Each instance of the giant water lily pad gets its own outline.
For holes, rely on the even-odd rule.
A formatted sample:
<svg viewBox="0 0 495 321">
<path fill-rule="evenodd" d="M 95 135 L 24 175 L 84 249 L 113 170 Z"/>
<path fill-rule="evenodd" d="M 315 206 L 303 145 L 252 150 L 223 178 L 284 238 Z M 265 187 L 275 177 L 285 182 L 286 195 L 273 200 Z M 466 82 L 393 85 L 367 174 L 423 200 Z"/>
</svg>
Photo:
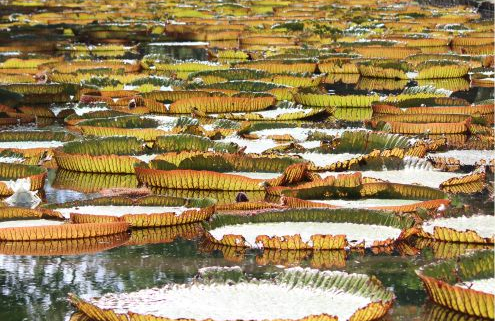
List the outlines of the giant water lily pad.
<svg viewBox="0 0 495 321">
<path fill-rule="evenodd" d="M 494 243 L 495 239 L 495 217 L 492 215 L 475 215 L 467 217 L 466 216 L 454 217 L 450 217 L 438 218 L 426 221 L 422 224 L 420 235 L 427 238 L 431 238 L 437 240 L 452 242 L 475 243 Z"/>
<path fill-rule="evenodd" d="M 180 319 L 201 320 L 294 320 L 323 318 L 327 320 L 349 320 L 357 317 L 361 320 L 373 320 L 384 315 L 394 300 L 393 292 L 385 289 L 376 279 L 360 274 L 348 274 L 344 272 L 320 272 L 316 270 L 296 268 L 285 270 L 276 274 L 273 279 L 258 280 L 244 276 L 239 268 L 214 268 L 200 269 L 200 278 L 192 283 L 181 285 L 171 285 L 164 287 L 119 294 L 108 294 L 102 297 L 84 300 L 71 293 L 70 300 L 78 309 L 96 320 L 105 320 L 111 317 L 124 318 L 128 316 L 147 318 L 176 320 Z M 185 303 L 201 294 L 202 303 L 184 308 Z M 157 306 L 157 302 L 175 303 Z M 266 304 L 270 304 L 271 309 L 265 309 Z M 225 300 L 226 296 L 236 300 Z M 211 310 L 211 305 L 215 305 L 215 309 Z"/>
<path fill-rule="evenodd" d="M 79 172 L 62 169 L 58 169 L 52 186 L 58 189 L 65 189 L 72 190 L 84 193 L 96 193 L 103 189 L 114 188 L 136 188 L 139 184 L 134 174 L 113 174 L 91 173 Z"/>
<path fill-rule="evenodd" d="M 64 118 L 70 115 L 74 115 L 81 116 L 86 115 L 84 114 L 111 110 L 104 104 L 89 104 L 77 103 L 73 104 L 70 103 L 57 105 L 52 106 L 50 110 L 52 111 L 55 117 L 60 118 Z"/>
<path fill-rule="evenodd" d="M 98 118 L 94 119 L 85 120 L 78 123 L 78 127 L 80 128 L 84 135 L 99 136 L 133 136 L 148 141 L 152 141 L 156 139 L 156 137 L 170 133 L 175 133 L 178 118 L 163 116 L 155 116 L 151 117 L 141 116 L 122 116 L 122 117 L 103 119 Z"/>
<path fill-rule="evenodd" d="M 436 189 L 440 189 L 446 192 L 455 194 L 460 193 L 472 194 L 482 191 L 484 187 L 485 175 L 483 172 L 474 172 L 469 174 L 446 172 L 426 168 L 413 168 L 415 167 L 398 170 L 364 171 L 358 172 L 366 179 L 371 180 L 420 186 Z M 324 172 L 319 175 L 324 178 L 334 175 L 334 172 Z"/>
<path fill-rule="evenodd" d="M 236 152 L 239 148 L 235 142 L 230 142 L 214 141 L 208 138 L 190 134 L 179 134 L 175 135 L 158 136 L 153 145 L 153 149 L 158 152 L 179 152 L 183 150 L 196 151 L 201 151 Z"/>
<path fill-rule="evenodd" d="M 256 264 L 261 266 L 276 265 L 287 267 L 299 266 L 308 260 L 311 267 L 320 269 L 327 268 L 342 268 L 346 266 L 346 260 L 349 252 L 345 250 L 315 251 L 307 250 L 291 250 L 269 249 L 263 249 L 263 251 L 251 250 L 243 248 L 227 246 L 219 244 L 215 244 L 210 242 L 202 242 L 200 251 L 208 253 L 219 251 L 223 254 L 223 257 L 230 262 L 238 263 L 243 261 L 251 254 L 256 253 Z M 379 248 L 386 251 L 390 248 Z"/>
<path fill-rule="evenodd" d="M 134 164 L 143 162 L 143 155 L 146 160 L 145 147 L 145 142 L 134 137 L 127 137 L 107 137 L 96 139 L 89 139 L 82 141 L 71 142 L 60 148 L 55 150 L 55 159 L 59 167 L 68 170 L 82 172 L 115 173 L 134 173 Z"/>
<path fill-rule="evenodd" d="M 495 160 L 494 154 L 492 150 L 452 150 L 444 152 L 431 153 L 426 156 L 433 162 L 436 167 L 440 167 L 453 168 L 455 169 L 464 167 L 467 168 L 474 168 L 482 166 L 494 166 Z"/>
<path fill-rule="evenodd" d="M 414 242 L 414 246 L 420 250 L 425 251 L 432 251 L 435 258 L 440 259 L 449 259 L 456 258 L 462 255 L 472 252 L 492 248 L 493 245 L 486 243 L 461 243 L 455 242 L 437 241 L 432 239 L 426 238 L 416 238 Z"/>
<path fill-rule="evenodd" d="M 256 1 L 143 1 L 123 5 L 122 0 L 80 1 L 3 0 L 0 15 L 0 188 L 4 187 L 5 204 L 33 207 L 36 201 L 59 207 L 71 221 L 55 227 L 39 226 L 29 237 L 60 234 L 65 239 L 0 241 L 0 260 L 8 271 L 3 292 L 10 293 L 21 310 L 6 305 L 4 318 L 20 315 L 27 319 L 69 319 L 64 306 L 47 300 L 60 297 L 55 290 L 68 282 L 67 259 L 27 258 L 15 260 L 6 255 L 70 255 L 96 252 L 123 244 L 133 247 L 74 258 L 82 268 L 99 262 L 96 284 L 89 273 L 79 273 L 73 283 L 76 288 L 97 284 L 90 292 L 127 291 L 163 284 L 163 265 L 173 253 L 166 279 L 188 278 L 195 265 L 213 261 L 246 266 L 255 277 L 269 278 L 279 266 L 309 266 L 325 270 L 378 268 L 387 285 L 401 293 L 400 307 L 392 311 L 390 319 L 407 319 L 412 312 L 428 320 L 477 319 L 451 311 L 431 313 L 417 309 L 422 284 L 411 273 L 410 262 L 454 258 L 469 251 L 493 247 L 493 237 L 484 237 L 481 228 L 489 225 L 491 220 L 472 223 L 473 218 L 455 218 L 459 224 L 445 223 L 456 215 L 491 215 L 495 160 L 492 154 L 494 135 L 493 80 L 494 50 L 492 7 L 488 0 L 462 1 L 462 5 L 446 6 L 446 1 Z M 249 225 L 262 235 L 260 250 L 253 233 L 239 247 L 235 240 L 226 245 L 205 237 L 204 229 L 225 216 L 239 227 Z M 311 294 L 302 299 L 281 294 L 283 301 L 258 302 L 260 291 L 246 299 L 254 302 L 256 311 L 242 310 L 227 321 L 258 318 L 269 321 L 272 308 L 312 307 Z M 14 207 L 0 210 L 0 220 L 60 220 L 61 212 Z M 126 310 L 122 316 L 95 310 L 90 316 L 110 321 L 170 321 L 170 316 L 136 315 Z M 332 321 L 331 315 L 274 315 L 280 321 Z M 64 275 L 38 291 L 29 291 L 40 280 L 27 280 L 34 275 Z M 102 233 L 103 224 L 129 223 L 116 234 L 86 237 L 87 233 Z M 199 294 L 172 307 L 186 312 L 204 297 Z M 233 296 L 209 303 L 208 311 L 240 301 Z M 380 317 L 389 299 L 379 298 L 373 304 L 373 317 Z M 316 212 L 335 221 L 325 221 L 313 213 L 309 221 L 293 221 L 301 212 Z M 476 287 L 475 281 L 461 277 L 449 285 Z M 22 262 L 46 262 L 44 270 L 24 268 Z M 241 221 L 266 217 L 281 212 L 279 221 Z M 367 320 L 359 312 L 338 319 Z M 211 220 L 188 229 L 182 222 Z M 154 312 L 169 305 L 162 301 L 153 301 Z M 18 176 L 18 165 L 36 165 Z M 197 199 L 215 198 L 216 217 L 210 203 Z M 147 199 L 170 201 L 145 203 L 139 197 L 152 194 Z M 201 315 L 201 321 L 214 321 L 218 315 Z M 138 271 L 141 265 L 159 267 L 154 271 Z M 450 298 L 463 299 L 461 292 L 449 291 Z M 471 304 L 480 307 L 479 297 L 469 297 Z M 416 224 L 387 224 L 399 219 Z M 341 312 L 355 301 L 337 305 Z M 449 265 L 446 274 L 461 276 Z M 89 316 L 74 316 L 74 320 L 87 321 Z M 65 138 L 52 136 L 69 129 Z M 342 279 L 343 286 L 361 287 Z M 181 321 L 189 321 L 195 315 L 185 315 Z M 66 239 L 71 234 L 85 237 Z"/>
<path fill-rule="evenodd" d="M 323 178 L 316 174 L 311 176 L 312 180 L 308 182 L 303 182 L 294 186 L 272 186 L 268 187 L 267 192 L 272 195 L 280 195 L 309 200 L 355 199 L 367 198 L 384 199 L 399 199 L 434 200 L 445 199 L 448 195 L 441 190 L 423 186 L 411 184 L 404 184 L 382 181 L 370 178 L 364 178 L 360 172 L 339 174 L 334 172 L 332 173 L 322 173 L 327 175 Z"/>
<path fill-rule="evenodd" d="M 149 166 L 137 165 L 135 169 L 138 180 L 145 184 L 162 188 L 185 189 L 234 190 L 246 191 L 265 190 L 265 182 L 276 184 L 282 183 L 287 175 L 282 174 L 283 170 L 288 170 L 295 165 L 302 164 L 300 159 L 289 157 L 250 155 L 217 153 L 182 152 L 180 153 L 168 153 L 158 156 L 150 162 Z"/>
<path fill-rule="evenodd" d="M 339 199 L 333 200 L 310 200 L 304 201 L 295 199 L 291 200 L 291 204 L 294 208 L 298 206 L 305 207 L 309 207 L 313 206 L 318 207 L 326 207 L 325 204 L 330 208 L 336 208 L 340 207 L 349 208 L 362 208 L 386 210 L 405 213 L 408 212 L 413 212 L 419 209 L 436 209 L 446 207 L 450 202 L 449 200 L 443 199 L 427 201 L 422 201 L 407 199 L 380 199 L 365 198 L 357 200 L 343 200 Z"/>
<path fill-rule="evenodd" d="M 319 137 L 316 135 L 327 136 L 326 137 L 339 135 L 347 131 L 354 130 L 360 130 L 356 128 L 339 129 L 329 128 L 320 128 L 308 127 L 304 128 L 293 126 L 295 127 L 275 128 L 271 128 L 255 131 L 249 132 L 255 137 L 264 138 L 279 137 L 287 136 L 287 137 L 291 138 L 287 140 L 304 141 L 309 140 L 310 137 Z"/>
<path fill-rule="evenodd" d="M 396 240 L 403 239 L 407 234 L 406 230 L 412 226 L 413 221 L 406 218 L 401 218 L 385 212 L 366 210 L 312 208 L 314 209 L 295 209 L 266 211 L 253 216 L 244 216 L 222 215 L 216 216 L 212 222 L 207 225 L 208 238 L 211 242 L 225 245 L 243 247 L 281 249 L 292 249 L 304 250 L 308 249 L 323 250 L 332 250 L 358 247 L 368 248 L 392 245 Z"/>
<path fill-rule="evenodd" d="M 0 242 L 0 253 L 4 255 L 17 255 L 40 256 L 65 255 L 76 255 L 97 253 L 121 246 L 127 243 L 129 239 L 128 233 L 124 232 L 123 233 L 101 236 L 76 239 L 50 240 L 52 241 L 43 240 L 41 241 L 14 241 Z"/>
<path fill-rule="evenodd" d="M 266 121 L 276 121 L 295 120 L 309 118 L 318 115 L 322 115 L 326 111 L 325 109 L 305 108 L 278 108 L 276 109 L 263 111 L 259 112 L 247 113 L 235 113 L 219 115 L 216 117 L 221 118 L 240 120 L 246 120 L 253 121 L 257 120 Z"/>
<path fill-rule="evenodd" d="M 453 310 L 478 317 L 490 319 L 494 317 L 494 295 L 493 291 L 494 257 L 492 249 L 484 251 L 471 253 L 460 257 L 425 266 L 416 272 L 423 282 L 430 297 L 436 303 Z"/>
<path fill-rule="evenodd" d="M 130 237 L 126 245 L 134 245 L 157 244 L 170 243 L 179 238 L 187 240 L 191 240 L 202 237 L 203 233 L 203 229 L 200 223 L 193 223 L 189 224 L 185 224 L 141 229 L 132 229 Z"/>
<path fill-rule="evenodd" d="M 76 224 L 72 224 L 59 220 L 35 219 L 33 220 L 12 220 L 0 222 L 0 241 L 27 241 L 50 240 L 58 240 L 86 238 L 98 236 L 103 236 L 122 233 L 126 231 L 129 227 L 128 223 L 122 222 Z"/>
<path fill-rule="evenodd" d="M 270 95 L 259 97 L 202 97 L 185 99 L 176 101 L 170 105 L 168 112 L 176 114 L 190 113 L 195 108 L 204 113 L 223 113 L 249 111 L 257 111 L 265 109 L 275 104 L 275 98 Z"/>
<path fill-rule="evenodd" d="M 44 157 L 53 155 L 52 154 L 53 149 L 63 146 L 65 143 L 74 139 L 74 135 L 66 132 L 58 131 L 30 130 L 10 130 L 0 132 L 0 150 L 3 153 L 13 153 L 22 155 L 26 159 L 25 164 L 30 164 L 34 165 L 39 163 Z"/>
<path fill-rule="evenodd" d="M 210 199 L 189 199 L 173 197 L 159 196 L 149 196 L 134 200 L 129 198 L 121 197 L 105 197 L 59 204 L 53 204 L 42 207 L 48 213 L 56 213 L 76 223 L 126 222 L 133 227 L 154 227 L 193 223 L 207 219 L 214 213 L 214 200 Z"/>
</svg>

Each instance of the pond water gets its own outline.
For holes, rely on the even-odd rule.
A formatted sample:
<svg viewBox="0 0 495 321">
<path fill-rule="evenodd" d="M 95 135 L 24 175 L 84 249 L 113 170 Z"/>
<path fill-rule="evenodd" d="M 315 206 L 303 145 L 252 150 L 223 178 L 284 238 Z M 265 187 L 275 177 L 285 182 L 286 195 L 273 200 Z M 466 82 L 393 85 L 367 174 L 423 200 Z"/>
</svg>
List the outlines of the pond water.
<svg viewBox="0 0 495 321">
<path fill-rule="evenodd" d="M 290 266 L 301 266 L 329 270 L 338 270 L 374 275 L 387 287 L 392 289 L 397 297 L 394 307 L 384 319 L 392 321 L 421 320 L 434 317 L 437 307 L 429 301 L 415 270 L 425 264 L 435 261 L 438 248 L 426 247 L 420 251 L 414 241 L 404 244 L 404 248 L 389 253 L 324 251 L 315 254 L 260 251 L 251 250 L 242 252 L 210 248 L 201 233 L 202 229 L 200 224 L 138 231 L 96 241 L 101 249 L 109 248 L 95 254 L 59 255 L 5 255 L 16 250 L 15 243 L 5 243 L 0 250 L 0 305 L 9 309 L 0 309 L 0 321 L 34 320 L 51 320 L 56 321 L 69 320 L 75 311 L 67 300 L 67 293 L 75 293 L 90 297 L 112 292 L 126 292 L 164 285 L 171 282 L 182 283 L 191 280 L 203 266 L 241 266 L 246 273 L 256 276 Z M 56 203 L 88 198 L 97 194 L 87 194 L 68 189 L 59 189 L 52 186 L 58 175 L 57 170 L 50 170 L 45 187 L 44 202 Z M 472 207 L 473 211 L 481 213 L 492 213 L 493 201 L 486 202 L 481 196 L 458 200 Z M 60 248 L 46 241 L 44 245 L 33 243 L 23 246 L 22 251 L 51 248 L 55 251 Z M 84 243 L 77 250 L 84 252 Z"/>
<path fill-rule="evenodd" d="M 0 256 L 0 303 L 9 309 L 0 311 L 0 319 L 5 321 L 24 320 L 68 320 L 73 310 L 66 300 L 67 293 L 71 292 L 94 296 L 98 296 L 108 292 L 128 292 L 163 285 L 169 282 L 186 282 L 196 274 L 199 268 L 215 265 L 220 266 L 240 265 L 249 274 L 257 275 L 279 269 L 279 267 L 271 264 L 261 266 L 258 262 L 260 258 L 257 252 L 248 253 L 237 262 L 224 258 L 221 252 L 208 253 L 201 248 L 201 238 L 186 240 L 180 238 L 170 243 L 133 246 L 123 246 L 100 253 L 89 255 L 31 257 L 33 256 Z M 423 314 L 426 304 L 426 295 L 413 270 L 422 264 L 431 260 L 427 252 L 413 259 L 395 254 L 385 254 L 381 255 L 353 253 L 347 257 L 343 267 L 337 269 L 347 271 L 374 274 L 388 287 L 392 287 L 398 298 L 397 303 L 391 315 L 391 320 L 414 320 Z M 301 266 L 314 266 L 310 259 L 304 259 Z"/>
</svg>

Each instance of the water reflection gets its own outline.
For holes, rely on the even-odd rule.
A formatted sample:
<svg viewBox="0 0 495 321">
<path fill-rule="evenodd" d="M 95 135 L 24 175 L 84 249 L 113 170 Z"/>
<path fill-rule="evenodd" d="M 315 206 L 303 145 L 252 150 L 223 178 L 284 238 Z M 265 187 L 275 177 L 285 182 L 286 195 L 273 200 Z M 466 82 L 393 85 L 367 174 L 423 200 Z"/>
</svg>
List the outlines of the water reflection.
<svg viewBox="0 0 495 321">
<path fill-rule="evenodd" d="M 249 273 L 257 275 L 284 267 L 297 265 L 322 269 L 338 270 L 375 275 L 384 285 L 393 289 L 397 297 L 397 302 L 386 320 L 432 320 L 439 315 L 448 317 L 452 315 L 434 308 L 427 301 L 426 293 L 414 270 L 423 265 L 442 258 L 460 254 L 472 248 L 463 246 L 455 247 L 424 241 L 413 242 L 396 248 L 374 253 L 370 251 L 362 252 L 324 251 L 320 252 L 268 251 L 263 252 L 211 246 L 202 239 L 201 224 L 190 226 L 137 230 L 113 240 L 105 239 L 86 240 L 82 242 L 44 242 L 2 243 L 0 249 L 0 304 L 10 309 L 0 309 L 0 320 L 10 321 L 27 320 L 50 320 L 57 321 L 68 320 L 74 311 L 67 301 L 67 293 L 74 292 L 84 297 L 101 295 L 108 292 L 134 291 L 146 288 L 163 285 L 169 282 L 184 282 L 191 279 L 201 267 L 216 265 L 225 266 L 240 265 Z M 72 176 L 50 169 L 45 190 L 45 201 L 52 203 L 92 197 L 95 190 L 79 184 L 88 180 L 73 180 L 70 186 L 66 184 Z M 462 201 L 478 212 L 489 213 L 493 207 L 493 201 L 482 203 L 483 197 L 477 196 Z M 56 184 L 59 177 L 64 177 L 64 184 Z M 89 254 L 79 253 L 97 252 Z"/>
<path fill-rule="evenodd" d="M 144 47 L 143 54 L 162 54 L 174 58 L 181 57 L 178 59 L 187 60 L 207 60 L 207 51 L 204 46 L 173 46 L 155 45 L 149 44 Z"/>
<path fill-rule="evenodd" d="M 45 256 L 12 256 L 0 255 L 0 304 L 9 307 L 9 311 L 0 311 L 0 320 L 46 320 L 48 315 L 52 321 L 64 320 L 72 311 L 66 300 L 67 293 L 71 292 L 83 294 L 85 296 L 97 296 L 107 292 L 133 291 L 145 288 L 162 285 L 168 282 L 184 282 L 193 276 L 199 268 L 211 265 L 233 265 L 220 258 L 202 256 L 196 249 L 196 242 L 190 241 L 178 240 L 170 244 L 159 244 L 144 246 L 132 246 L 122 247 L 93 255 Z"/>
<path fill-rule="evenodd" d="M 72 186 L 68 186 L 60 185 L 61 182 L 57 182 L 57 175 L 59 181 L 64 173 L 57 174 L 57 171 L 53 169 L 49 169 L 43 192 L 44 202 L 49 203 L 61 203 L 90 198 L 94 195 L 90 193 L 85 193 L 77 190 L 82 186 L 79 181 L 73 180 L 69 180 Z"/>
<path fill-rule="evenodd" d="M 426 297 L 419 280 L 413 270 L 433 259 L 422 255 L 413 258 L 401 255 L 397 252 L 375 254 L 370 252 L 334 253 L 323 252 L 315 254 L 297 253 L 244 251 L 237 259 L 214 248 L 205 248 L 204 241 L 193 231 L 177 230 L 151 234 L 159 237 L 145 238 L 140 232 L 136 235 L 133 242 L 128 241 L 127 245 L 91 255 L 14 256 L 8 255 L 0 255 L 0 305 L 9 306 L 9 311 L 0 311 L 0 320 L 45 320 L 48 315 L 52 321 L 67 320 L 73 311 L 66 299 L 67 293 L 72 292 L 80 294 L 84 297 L 98 296 L 108 292 L 134 291 L 146 288 L 163 285 L 169 282 L 184 282 L 191 279 L 201 267 L 216 265 L 225 266 L 240 265 L 249 273 L 256 275 L 281 268 L 280 264 L 296 261 L 298 265 L 318 267 L 324 269 L 335 269 L 376 275 L 387 286 L 394 290 L 398 298 L 397 309 L 390 320 L 401 320 L 402 305 L 422 305 Z M 139 240 L 143 243 L 163 242 L 158 244 L 137 245 Z M 171 237 L 182 236 L 171 243 Z"/>
</svg>

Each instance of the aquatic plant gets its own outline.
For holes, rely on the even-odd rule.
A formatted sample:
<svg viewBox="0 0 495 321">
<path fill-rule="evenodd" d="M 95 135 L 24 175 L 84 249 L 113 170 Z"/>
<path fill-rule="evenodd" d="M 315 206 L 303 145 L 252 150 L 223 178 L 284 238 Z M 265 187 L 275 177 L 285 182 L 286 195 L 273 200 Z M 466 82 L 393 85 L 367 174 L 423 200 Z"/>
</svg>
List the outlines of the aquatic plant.
<svg viewBox="0 0 495 321">
<path fill-rule="evenodd" d="M 54 152 L 55 159 L 59 167 L 67 170 L 83 172 L 114 173 L 134 173 L 134 164 L 142 162 L 145 155 L 145 142 L 134 137 L 108 137 L 71 142 L 58 149 Z"/>
<path fill-rule="evenodd" d="M 392 245 L 396 240 L 406 237 L 406 230 L 413 226 L 413 221 L 384 212 L 368 210 L 311 208 L 297 208 L 292 209 L 264 211 L 253 216 L 218 215 L 206 225 L 207 237 L 211 242 L 231 246 L 265 248 L 291 250 L 304 250 L 308 249 L 321 250 L 332 250 L 359 247 L 376 247 Z M 371 230 L 380 231 L 377 235 Z"/>
<path fill-rule="evenodd" d="M 214 320 L 223 318 L 244 320 L 245 319 L 278 319 L 317 318 L 323 316 L 327 320 L 346 320 L 354 318 L 362 320 L 373 320 L 379 318 L 387 312 L 395 298 L 392 292 L 384 288 L 378 280 L 361 274 L 348 274 L 344 272 L 320 272 L 316 270 L 297 268 L 283 270 L 270 279 L 257 280 L 244 276 L 241 269 L 237 267 L 229 268 L 212 267 L 202 269 L 196 282 L 183 285 L 172 285 L 159 289 L 147 290 L 126 294 L 126 299 L 117 294 L 109 294 L 101 298 L 96 298 L 86 301 L 73 294 L 68 295 L 71 302 L 80 310 L 95 320 L 104 320 L 110 317 L 117 318 L 125 318 L 129 315 L 142 318 L 161 318 L 178 319 L 177 313 L 171 308 L 164 308 L 154 312 L 150 310 L 149 302 L 142 299 L 151 295 L 156 299 L 162 297 L 171 299 L 181 292 L 190 293 L 200 290 L 204 293 L 205 300 L 218 300 L 218 296 L 224 293 L 233 293 L 251 297 L 255 292 L 258 299 L 260 294 L 264 297 L 263 302 L 278 301 L 282 292 L 298 298 L 315 291 L 323 297 L 344 302 L 355 301 L 353 306 L 342 311 L 342 304 L 336 305 L 326 305 L 324 309 L 319 309 L 316 316 L 311 312 L 297 312 L 292 308 L 278 308 L 269 313 L 265 312 L 259 317 L 253 317 L 253 313 L 263 311 L 258 308 L 257 300 L 243 300 L 236 303 L 239 307 L 231 310 L 232 302 L 224 307 L 222 302 L 214 316 L 201 305 L 189 311 L 190 319 L 195 320 L 209 318 Z M 117 309 L 114 302 L 120 302 L 124 304 L 124 308 Z M 136 300 L 141 303 L 136 306 Z M 280 302 L 274 304 L 279 307 Z"/>
<path fill-rule="evenodd" d="M 455 259 L 451 259 L 424 266 L 416 272 L 423 282 L 428 293 L 431 299 L 435 302 L 450 309 L 478 317 L 487 318 L 492 318 L 494 315 L 493 304 L 494 298 L 492 282 L 493 278 L 494 267 L 493 263 L 494 259 L 492 250 L 470 253 Z"/>
<path fill-rule="evenodd" d="M 162 196 L 146 196 L 138 199 L 132 199 L 124 197 L 106 197 L 96 198 L 88 200 L 46 205 L 42 209 L 44 213 L 57 213 L 77 224 L 88 223 L 125 222 L 134 228 L 145 228 L 186 224 L 202 221 L 208 219 L 214 213 L 214 200 L 210 199 L 191 199 Z"/>
</svg>

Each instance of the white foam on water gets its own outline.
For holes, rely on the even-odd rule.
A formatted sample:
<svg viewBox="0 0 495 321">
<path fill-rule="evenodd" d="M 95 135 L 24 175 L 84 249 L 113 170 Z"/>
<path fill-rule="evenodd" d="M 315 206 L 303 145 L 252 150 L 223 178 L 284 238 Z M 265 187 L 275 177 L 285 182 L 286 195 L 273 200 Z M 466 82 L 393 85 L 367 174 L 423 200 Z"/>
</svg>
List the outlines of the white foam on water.
<svg viewBox="0 0 495 321">
<path fill-rule="evenodd" d="M 431 234 L 433 234 L 435 227 L 444 227 L 453 229 L 457 231 L 465 231 L 470 230 L 474 231 L 484 238 L 489 238 L 495 236 L 495 216 L 491 215 L 477 215 L 469 217 L 461 216 L 463 217 L 439 218 L 435 219 L 424 222 L 422 226 L 423 230 Z"/>
<path fill-rule="evenodd" d="M 212 319 L 217 321 L 236 320 L 300 319 L 310 315 L 328 314 L 337 316 L 341 320 L 348 320 L 355 311 L 371 303 L 371 299 L 336 289 L 322 289 L 310 287 L 295 287 L 283 284 L 242 282 L 231 285 L 227 284 L 210 284 L 176 285 L 168 288 L 143 290 L 138 292 L 106 295 L 101 298 L 92 300 L 98 307 L 106 309 L 115 309 L 117 313 L 123 313 L 132 312 L 142 314 L 148 314 L 173 319 L 190 319 L 201 320 Z"/>
<path fill-rule="evenodd" d="M 84 214 L 100 215 L 115 216 L 119 217 L 128 214 L 147 214 L 174 213 L 178 216 L 184 212 L 190 210 L 199 210 L 199 208 L 188 208 L 184 206 L 133 206 L 115 206 L 109 205 L 93 206 L 87 205 L 89 206 L 84 206 L 65 208 L 57 208 L 54 210 L 60 213 L 66 218 L 69 218 L 71 213 Z"/>
<path fill-rule="evenodd" d="M 400 235 L 401 230 L 393 227 L 378 225 L 370 225 L 350 223 L 316 222 L 271 222 L 269 223 L 251 223 L 231 225 L 224 226 L 210 230 L 209 232 L 215 239 L 220 240 L 227 234 L 242 235 L 250 247 L 259 247 L 262 245 L 256 243 L 256 237 L 260 235 L 275 236 L 289 236 L 299 234 L 304 242 L 309 242 L 312 235 L 320 234 L 327 235 L 346 235 L 349 243 L 354 244 L 364 241 L 366 247 L 371 247 L 375 241 L 384 241 L 388 239 L 395 239 Z"/>
</svg>

